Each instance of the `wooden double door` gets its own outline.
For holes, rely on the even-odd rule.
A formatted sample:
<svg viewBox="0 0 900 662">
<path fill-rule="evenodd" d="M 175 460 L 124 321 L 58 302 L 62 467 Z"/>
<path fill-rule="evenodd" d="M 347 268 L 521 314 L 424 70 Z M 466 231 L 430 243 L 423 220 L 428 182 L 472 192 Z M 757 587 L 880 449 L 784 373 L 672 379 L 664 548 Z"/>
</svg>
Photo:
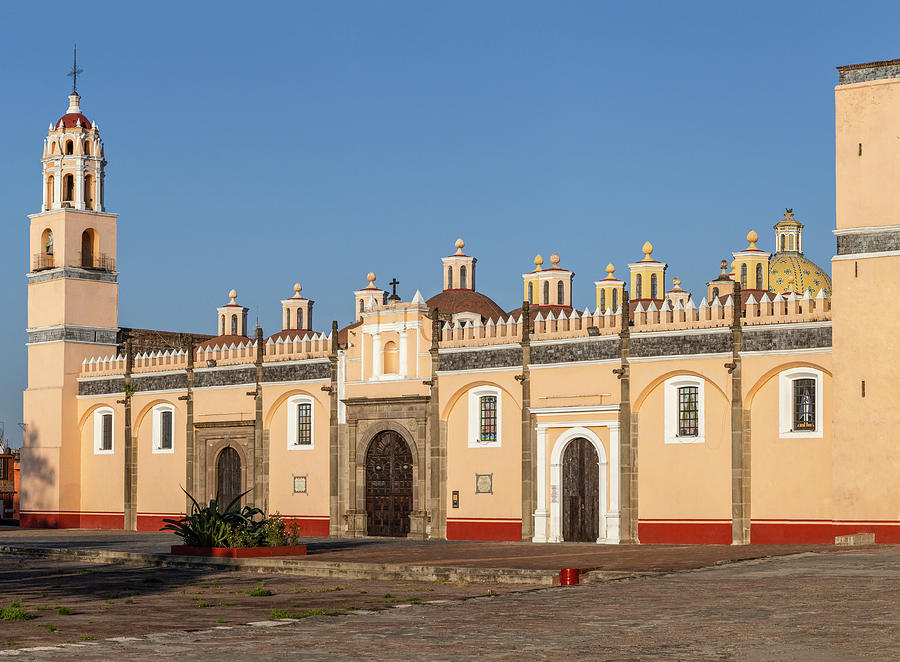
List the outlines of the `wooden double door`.
<svg viewBox="0 0 900 662">
<path fill-rule="evenodd" d="M 599 460 L 598 455 L 592 443 L 585 438 L 576 438 L 568 444 L 564 452 L 562 466 L 562 532 L 564 541 L 585 542 L 596 542 L 600 536 L 599 479 Z"/>
<path fill-rule="evenodd" d="M 367 534 L 373 536 L 406 537 L 410 530 L 410 516 L 413 500 L 413 469 L 412 456 L 408 443 L 395 431 L 385 431 L 378 434 L 369 446 L 366 457 L 366 496 Z"/>
</svg>

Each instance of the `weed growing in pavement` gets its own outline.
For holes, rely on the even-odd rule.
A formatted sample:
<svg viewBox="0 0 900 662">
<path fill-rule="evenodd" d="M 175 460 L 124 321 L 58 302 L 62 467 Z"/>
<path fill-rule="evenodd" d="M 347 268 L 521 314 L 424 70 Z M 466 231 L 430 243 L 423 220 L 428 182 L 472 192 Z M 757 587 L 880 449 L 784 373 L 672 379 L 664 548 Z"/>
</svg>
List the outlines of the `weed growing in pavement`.
<svg viewBox="0 0 900 662">
<path fill-rule="evenodd" d="M 44 592 L 42 592 L 41 596 L 42 598 L 46 598 L 48 597 L 48 593 Z"/>
<path fill-rule="evenodd" d="M 213 606 L 211 602 L 205 601 L 197 601 L 196 606 L 200 608 L 211 607 Z"/>
<path fill-rule="evenodd" d="M 344 608 L 344 609 L 348 611 L 353 611 L 358 610 L 361 608 L 354 606 L 348 606 Z"/>
<path fill-rule="evenodd" d="M 366 594 L 369 592 L 365 590 L 360 590 L 359 593 L 362 594 Z"/>
<path fill-rule="evenodd" d="M 67 607 L 63 606 L 60 606 L 56 608 L 56 610 L 58 615 L 71 615 L 71 609 Z"/>
<path fill-rule="evenodd" d="M 221 601 L 220 606 L 233 606 L 236 604 L 233 602 L 222 602 Z"/>
<path fill-rule="evenodd" d="M 491 596 L 495 596 L 498 594 L 492 589 L 488 589 L 488 592 L 487 590 L 486 595 Z"/>
<path fill-rule="evenodd" d="M 264 588 L 263 582 L 259 582 L 259 586 L 247 592 L 249 595 L 255 597 L 270 596 L 274 594 L 271 590 Z"/>
<path fill-rule="evenodd" d="M 392 594 L 388 593 L 387 593 L 383 596 L 385 599 L 389 599 L 393 598 Z"/>
<path fill-rule="evenodd" d="M 126 604 L 134 604 L 134 599 L 132 598 L 128 598 L 123 602 Z"/>
<path fill-rule="evenodd" d="M 109 605 L 115 604 L 114 603 L 114 601 L 112 599 L 108 599 L 104 602 Z"/>
<path fill-rule="evenodd" d="M 50 607 L 45 605 L 41 605 L 36 607 L 36 609 L 39 611 L 45 611 L 50 609 Z"/>
<path fill-rule="evenodd" d="M 89 635 L 84 635 L 79 638 L 83 641 L 91 641 L 95 638 Z"/>
<path fill-rule="evenodd" d="M 18 603 L 13 603 L 15 606 L 0 609 L 0 620 L 17 621 L 24 621 L 35 617 L 22 610 L 18 605 Z"/>
<path fill-rule="evenodd" d="M 281 609 L 273 609 L 271 613 L 271 618 L 276 619 L 299 619 L 319 615 L 339 615 L 343 610 L 335 610 L 315 609 L 302 612 L 291 612 Z"/>
<path fill-rule="evenodd" d="M 58 627 L 54 625 L 50 624 L 45 624 L 45 627 L 47 627 L 48 631 L 52 633 L 53 632 L 58 632 Z"/>
<path fill-rule="evenodd" d="M 224 623 L 225 621 L 225 619 L 223 618 L 218 618 L 216 621 L 216 623 Z"/>
</svg>

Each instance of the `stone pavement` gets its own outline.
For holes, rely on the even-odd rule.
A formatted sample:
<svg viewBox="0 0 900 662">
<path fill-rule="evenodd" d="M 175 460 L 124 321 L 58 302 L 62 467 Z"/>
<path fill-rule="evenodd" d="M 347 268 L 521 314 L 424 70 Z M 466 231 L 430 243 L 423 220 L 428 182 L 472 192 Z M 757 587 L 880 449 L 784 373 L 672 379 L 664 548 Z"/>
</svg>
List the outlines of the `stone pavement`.
<svg viewBox="0 0 900 662">
<path fill-rule="evenodd" d="M 293 622 L 272 621 L 191 632 L 159 632 L 154 635 L 7 652 L 21 659 L 48 660 L 170 659 L 227 662 L 250 659 L 339 661 L 376 658 L 388 660 L 451 660 L 487 657 L 500 660 L 547 659 L 635 660 L 643 659 L 771 661 L 900 660 L 900 547 L 883 547 L 875 549 L 848 549 L 807 553 L 574 587 L 556 587 L 436 604 L 417 604 L 381 611 L 362 610 L 339 616 L 316 616 Z"/>
<path fill-rule="evenodd" d="M 300 542 L 308 546 L 309 555 L 301 559 L 319 562 L 446 566 L 478 568 L 557 570 L 563 568 L 596 569 L 627 572 L 663 572 L 704 567 L 719 563 L 812 551 L 823 551 L 839 549 L 832 545 L 601 545 L 582 543 L 564 543 L 542 544 L 509 542 L 421 541 L 387 538 L 303 538 Z M 161 554 L 168 553 L 170 546 L 181 541 L 172 534 L 151 532 L 27 529 L 0 527 L 0 546 L 45 549 L 84 549 Z"/>
</svg>

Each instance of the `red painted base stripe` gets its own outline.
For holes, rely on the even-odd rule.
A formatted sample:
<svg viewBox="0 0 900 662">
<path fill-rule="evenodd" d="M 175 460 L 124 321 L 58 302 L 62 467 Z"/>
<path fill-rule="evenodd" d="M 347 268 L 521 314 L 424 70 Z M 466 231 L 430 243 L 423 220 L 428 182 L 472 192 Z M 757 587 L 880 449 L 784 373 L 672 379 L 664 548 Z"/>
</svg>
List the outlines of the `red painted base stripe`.
<svg viewBox="0 0 900 662">
<path fill-rule="evenodd" d="M 752 521 L 751 526 L 751 543 L 758 544 L 833 544 L 836 536 L 864 533 L 874 533 L 876 543 L 900 543 L 900 526 L 885 524 L 810 522 L 789 523 L 785 522 L 762 522 Z"/>
<path fill-rule="evenodd" d="M 732 544 L 732 530 L 730 522 L 685 522 L 681 521 L 673 522 L 663 522 L 659 521 L 649 522 L 639 521 L 638 534 L 640 543 L 653 544 Z"/>
<path fill-rule="evenodd" d="M 124 528 L 124 515 L 111 513 L 23 513 L 20 518 L 20 527 L 25 528 L 74 528 L 115 530 Z"/>
<path fill-rule="evenodd" d="M 522 534 L 521 520 L 474 521 L 447 520 L 447 540 L 454 540 L 514 541 L 520 541 Z"/>
</svg>

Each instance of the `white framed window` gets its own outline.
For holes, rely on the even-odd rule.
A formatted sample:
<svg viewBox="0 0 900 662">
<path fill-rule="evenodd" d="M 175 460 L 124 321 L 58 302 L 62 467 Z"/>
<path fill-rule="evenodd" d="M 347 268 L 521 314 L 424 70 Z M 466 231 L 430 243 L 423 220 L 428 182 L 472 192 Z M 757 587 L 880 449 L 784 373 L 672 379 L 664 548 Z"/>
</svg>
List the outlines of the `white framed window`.
<svg viewBox="0 0 900 662">
<path fill-rule="evenodd" d="M 310 450 L 314 448 L 314 400 L 308 396 L 298 395 L 287 399 L 287 448 L 291 450 Z"/>
<path fill-rule="evenodd" d="M 152 411 L 152 453 L 169 454 L 174 453 L 174 406 L 167 404 L 161 404 L 155 406 Z"/>
<path fill-rule="evenodd" d="M 469 391 L 468 398 L 468 447 L 472 448 L 493 447 L 501 447 L 502 419 L 502 396 L 500 388 L 489 386 L 480 386 Z"/>
<path fill-rule="evenodd" d="M 704 382 L 702 378 L 689 375 L 679 375 L 666 380 L 664 384 L 664 425 L 665 443 L 705 443 L 705 405 Z"/>
<path fill-rule="evenodd" d="M 106 407 L 100 407 L 94 411 L 93 417 L 94 425 L 94 454 L 114 454 L 114 412 L 112 408 Z"/>
<path fill-rule="evenodd" d="M 784 438 L 823 438 L 822 383 L 822 371 L 812 368 L 801 367 L 782 371 L 779 375 L 779 437 Z"/>
</svg>

